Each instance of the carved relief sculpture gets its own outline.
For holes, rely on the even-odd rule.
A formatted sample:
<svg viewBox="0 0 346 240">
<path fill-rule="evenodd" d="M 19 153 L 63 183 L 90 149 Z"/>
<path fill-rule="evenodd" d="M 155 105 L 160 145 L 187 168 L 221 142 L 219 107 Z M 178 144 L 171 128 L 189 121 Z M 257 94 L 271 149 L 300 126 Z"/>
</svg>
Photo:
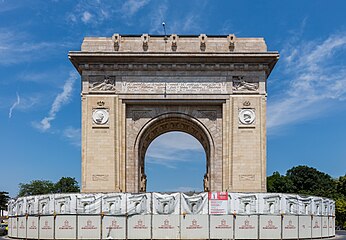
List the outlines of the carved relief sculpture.
<svg viewBox="0 0 346 240">
<path fill-rule="evenodd" d="M 112 83 L 112 81 L 107 77 L 106 77 L 103 82 L 99 82 L 93 83 L 91 88 L 89 89 L 92 91 L 114 91 L 115 89 L 114 83 Z"/>
</svg>

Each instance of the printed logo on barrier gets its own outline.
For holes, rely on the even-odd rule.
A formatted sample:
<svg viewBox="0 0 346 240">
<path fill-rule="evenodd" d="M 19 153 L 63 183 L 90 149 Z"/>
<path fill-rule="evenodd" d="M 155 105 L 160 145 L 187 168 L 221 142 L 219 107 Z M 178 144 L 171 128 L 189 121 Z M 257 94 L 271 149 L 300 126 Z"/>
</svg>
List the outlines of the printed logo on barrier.
<svg viewBox="0 0 346 240">
<path fill-rule="evenodd" d="M 319 228 L 320 228 L 319 223 L 318 225 L 318 221 L 315 221 L 315 225 L 313 227 L 314 229 Z"/>
<path fill-rule="evenodd" d="M 89 220 L 91 219 L 87 220 L 87 225 L 81 228 L 81 229 L 88 230 L 93 230 L 98 228 L 93 225 L 91 220 Z"/>
<path fill-rule="evenodd" d="M 268 219 L 267 225 L 262 228 L 264 229 L 277 229 L 278 227 L 274 225 L 271 219 L 269 221 Z"/>
<path fill-rule="evenodd" d="M 73 229 L 72 225 L 71 227 L 68 220 L 65 220 L 64 223 L 64 225 L 59 227 L 59 229 L 64 230 L 72 230 Z"/>
<path fill-rule="evenodd" d="M 198 224 L 197 220 L 193 219 L 190 226 L 186 227 L 186 229 L 202 229 L 203 227 Z"/>
<path fill-rule="evenodd" d="M 122 229 L 122 228 L 119 224 L 118 225 L 116 220 L 112 220 L 112 222 L 110 226 L 106 227 L 106 229 Z"/>
<path fill-rule="evenodd" d="M 17 229 L 16 222 L 13 222 L 13 227 L 11 228 L 16 229 Z"/>
<path fill-rule="evenodd" d="M 19 227 L 19 229 L 25 229 L 24 223 L 22 219 Z"/>
<path fill-rule="evenodd" d="M 326 219 L 325 221 L 324 219 L 323 228 L 328 228 L 327 223 Z"/>
<path fill-rule="evenodd" d="M 53 228 L 50 226 L 49 225 L 48 221 L 45 221 L 44 226 L 43 225 L 41 229 L 45 230 L 49 230 Z"/>
<path fill-rule="evenodd" d="M 146 229 L 149 227 L 145 226 L 146 225 L 142 223 L 144 222 L 140 219 L 141 220 L 138 220 L 137 224 L 132 228 L 137 229 Z"/>
<path fill-rule="evenodd" d="M 285 227 L 285 229 L 295 229 L 297 228 L 293 225 L 292 220 L 289 220 L 288 226 L 287 224 Z"/>
<path fill-rule="evenodd" d="M 214 228 L 219 229 L 231 229 L 231 226 L 226 223 L 228 222 L 224 219 L 223 219 L 219 222 L 221 223 Z"/>
<path fill-rule="evenodd" d="M 174 227 L 170 225 L 169 220 L 167 219 L 165 219 L 162 225 L 157 228 L 162 229 L 174 229 Z"/>
<path fill-rule="evenodd" d="M 240 229 L 254 229 L 255 227 L 251 225 L 248 219 L 245 220 L 243 225 L 238 228 Z"/>
<path fill-rule="evenodd" d="M 28 228 L 31 230 L 36 230 L 37 228 L 36 223 L 35 225 L 35 221 L 32 221 L 31 224 L 32 225 Z"/>
</svg>

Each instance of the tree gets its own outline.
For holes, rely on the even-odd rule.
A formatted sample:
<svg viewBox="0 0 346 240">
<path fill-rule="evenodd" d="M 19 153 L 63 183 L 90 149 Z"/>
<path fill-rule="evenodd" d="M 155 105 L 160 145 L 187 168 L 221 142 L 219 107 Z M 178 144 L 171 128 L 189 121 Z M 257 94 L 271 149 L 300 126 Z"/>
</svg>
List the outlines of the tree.
<svg viewBox="0 0 346 240">
<path fill-rule="evenodd" d="M 298 166 L 292 168 L 287 171 L 286 175 L 288 179 L 292 184 L 291 192 L 294 193 L 313 195 L 325 197 L 333 197 L 335 193 L 335 186 L 336 182 L 332 178 L 331 176 L 325 173 L 321 172 L 314 168 L 306 166 Z"/>
<path fill-rule="evenodd" d="M 276 171 L 277 172 L 274 172 L 272 176 L 267 177 L 267 191 L 270 192 L 286 193 L 290 193 L 292 188 L 292 182 L 286 176 L 280 175 L 280 173 Z"/>
<path fill-rule="evenodd" d="M 80 190 L 78 184 L 78 182 L 74 179 L 76 178 L 66 177 L 62 177 L 56 184 L 55 182 L 54 191 L 56 193 L 64 193 L 79 192 Z"/>
<path fill-rule="evenodd" d="M 335 206 L 336 222 L 336 226 L 340 226 L 341 228 L 346 229 L 346 196 L 342 196 L 344 197 L 340 197 L 335 200 Z"/>
<path fill-rule="evenodd" d="M 19 192 L 18 197 L 28 196 L 33 195 L 45 194 L 54 193 L 54 183 L 50 181 L 46 180 L 34 180 L 27 184 L 20 183 L 19 186 Z"/>
<path fill-rule="evenodd" d="M 337 193 L 342 195 L 346 197 L 346 174 L 343 176 L 339 177 L 339 178 L 336 183 L 336 187 Z"/>
<path fill-rule="evenodd" d="M 7 210 L 7 206 L 8 200 L 11 198 L 8 196 L 8 192 L 6 192 L 2 191 L 1 193 L 0 191 L 0 216 L 3 216 L 3 211 L 6 211 Z"/>
</svg>

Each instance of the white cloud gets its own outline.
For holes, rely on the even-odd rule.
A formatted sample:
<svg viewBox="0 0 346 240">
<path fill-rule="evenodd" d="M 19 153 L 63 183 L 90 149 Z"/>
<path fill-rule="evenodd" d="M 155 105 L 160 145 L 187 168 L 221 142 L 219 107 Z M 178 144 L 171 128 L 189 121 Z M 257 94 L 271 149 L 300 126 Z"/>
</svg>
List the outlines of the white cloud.
<svg viewBox="0 0 346 240">
<path fill-rule="evenodd" d="M 17 97 L 16 101 L 14 102 L 10 108 L 9 113 L 9 118 L 13 117 L 12 116 L 12 114 L 13 110 L 17 107 L 16 106 L 20 104 L 20 97 L 18 93 L 19 92 L 16 93 Z"/>
<path fill-rule="evenodd" d="M 92 17 L 92 13 L 91 15 L 88 11 L 84 11 L 82 15 L 81 19 L 84 23 L 88 23 L 91 19 Z"/>
<path fill-rule="evenodd" d="M 68 140 L 71 144 L 76 146 L 79 147 L 81 146 L 81 132 L 80 128 L 77 128 L 69 127 L 65 129 L 63 133 L 63 136 L 68 139 Z"/>
<path fill-rule="evenodd" d="M 196 161 L 195 156 L 196 154 L 200 155 L 204 153 L 204 149 L 197 139 L 185 133 L 179 132 L 172 132 L 160 136 L 152 142 L 147 151 L 146 156 L 146 162 L 149 164 L 157 164 L 165 166 L 171 168 L 175 168 L 177 164 L 183 162 L 192 161 Z"/>
<path fill-rule="evenodd" d="M 53 121 L 56 117 L 56 115 L 60 110 L 63 105 L 69 102 L 73 88 L 74 83 L 77 78 L 77 74 L 74 72 L 70 72 L 70 76 L 69 77 L 65 82 L 62 92 L 58 94 L 54 101 L 48 114 L 49 115 L 45 117 L 38 123 L 34 123 L 35 127 L 42 131 L 45 131 L 51 128 L 51 121 Z"/>
<path fill-rule="evenodd" d="M 125 16 L 130 17 L 136 13 L 142 8 L 148 4 L 150 0 L 128 0 L 124 2 L 121 8 L 121 12 L 125 15 L 122 16 Z"/>
<path fill-rule="evenodd" d="M 287 77 L 285 79 L 287 91 L 280 95 L 274 96 L 268 104 L 268 120 L 267 125 L 269 129 L 273 129 L 296 122 L 305 120 L 319 115 L 326 111 L 327 108 L 336 101 L 342 101 L 346 99 L 346 62 L 344 61 L 346 54 L 346 33 L 332 35 L 323 41 L 299 42 L 290 45 L 282 51 L 283 57 L 282 63 L 284 68 L 283 75 Z"/>
<path fill-rule="evenodd" d="M 43 57 L 51 56 L 52 52 L 57 51 L 61 51 L 61 48 L 71 47 L 67 44 L 62 42 L 38 42 L 30 41 L 30 36 L 23 32 L 16 32 L 11 29 L 4 28 L 0 28 L 0 65 L 7 65 L 20 63 L 30 61 L 30 62 L 34 61 L 38 59 L 42 60 Z"/>
</svg>

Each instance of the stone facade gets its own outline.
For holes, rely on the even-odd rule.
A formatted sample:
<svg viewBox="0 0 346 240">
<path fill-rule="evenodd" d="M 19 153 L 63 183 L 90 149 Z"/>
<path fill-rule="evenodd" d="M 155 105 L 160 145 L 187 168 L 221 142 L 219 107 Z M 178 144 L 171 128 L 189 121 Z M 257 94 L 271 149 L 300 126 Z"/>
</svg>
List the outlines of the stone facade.
<svg viewBox="0 0 346 240">
<path fill-rule="evenodd" d="M 84 38 L 81 51 L 69 53 L 69 58 L 81 75 L 82 83 L 82 192 L 137 192 L 146 190 L 146 178 L 144 164 L 145 153 L 151 141 L 161 134 L 171 131 L 182 131 L 192 135 L 200 141 L 206 152 L 206 173 L 204 181 L 205 190 L 215 191 L 266 192 L 266 80 L 279 57 L 278 52 L 268 52 L 263 38 L 237 38 L 233 35 L 225 36 L 207 36 L 203 34 L 199 36 L 152 36 L 145 34 L 141 36 L 115 34 L 110 38 Z"/>
</svg>

